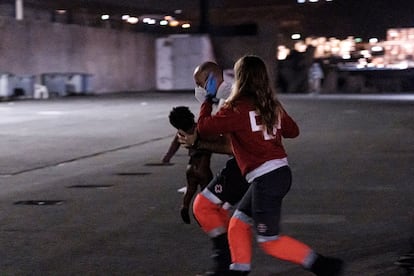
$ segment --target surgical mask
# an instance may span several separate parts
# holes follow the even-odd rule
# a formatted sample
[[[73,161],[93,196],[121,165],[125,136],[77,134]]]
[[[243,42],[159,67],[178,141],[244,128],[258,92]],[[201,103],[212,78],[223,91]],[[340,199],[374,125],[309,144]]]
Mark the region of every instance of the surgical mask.
[[[202,87],[198,86],[196,87],[195,88],[195,98],[201,103],[203,103],[205,100],[207,93],[207,91]]]

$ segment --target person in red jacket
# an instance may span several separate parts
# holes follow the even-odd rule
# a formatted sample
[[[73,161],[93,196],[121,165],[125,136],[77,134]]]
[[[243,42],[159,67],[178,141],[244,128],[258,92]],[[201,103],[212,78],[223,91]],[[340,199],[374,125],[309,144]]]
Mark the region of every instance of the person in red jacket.
[[[193,204],[193,213],[202,230],[208,235],[212,242],[213,246],[213,267],[203,275],[218,276],[227,276],[231,262],[227,236],[228,223],[233,209],[241,199],[247,190],[249,185],[242,175],[233,155],[232,149],[228,135],[217,135],[200,138],[195,130],[192,132],[180,132],[178,136],[178,141],[186,147],[195,150],[206,150],[212,153],[217,153],[226,154],[230,156],[224,167],[213,179],[195,198]],[[230,94],[232,85],[224,81],[222,70],[216,62],[207,61],[196,67],[194,74],[194,79],[196,86],[195,95],[198,101],[203,102],[208,94],[215,98],[213,108],[215,111],[220,109],[220,106]]]
[[[252,245],[251,240],[252,234],[251,225],[254,226],[257,240],[261,248],[268,254],[276,258],[298,264],[318,275],[339,275],[342,270],[343,264],[341,259],[319,255],[307,245],[289,236],[280,234],[280,220],[282,200],[289,191],[292,181],[291,171],[288,164],[287,155],[282,142],[282,138],[296,138],[299,134],[299,129],[296,123],[289,115],[277,99],[274,92],[271,88],[266,66],[262,59],[256,56],[247,55],[239,59],[234,66],[235,82],[232,92],[225,104],[215,115],[211,115],[212,107],[212,101],[207,98],[201,108],[197,125],[198,134],[202,137],[217,134],[229,134],[231,141],[234,155],[242,173],[250,185],[248,190],[238,205],[229,223],[228,235],[232,260],[230,267],[230,275],[246,275],[251,271]]]
[[[207,272],[203,275],[220,276],[224,276],[228,274],[229,268],[231,261],[227,235],[228,224],[233,208],[241,199],[247,190],[249,185],[242,175],[237,163],[234,158],[229,138],[227,135],[218,135],[200,138],[195,130],[192,134],[188,132],[178,136],[181,143],[190,148],[208,150],[214,153],[228,154],[230,156],[224,167],[213,179],[196,197],[193,204],[193,213],[202,230],[210,237],[213,245],[213,267]],[[226,98],[230,95],[232,84],[223,80],[223,71],[216,62],[207,61],[196,67],[193,77],[196,85],[195,94],[196,99],[202,103],[206,97],[214,97],[214,103],[213,107],[214,111],[219,110]]]

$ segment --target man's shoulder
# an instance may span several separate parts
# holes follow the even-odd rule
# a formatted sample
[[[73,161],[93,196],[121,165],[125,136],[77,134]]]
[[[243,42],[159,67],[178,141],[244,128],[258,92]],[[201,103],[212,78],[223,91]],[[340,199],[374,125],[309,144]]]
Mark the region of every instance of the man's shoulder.
[[[220,99],[227,99],[231,93],[232,88],[232,84],[225,81],[223,81],[218,88],[216,95],[217,98]]]

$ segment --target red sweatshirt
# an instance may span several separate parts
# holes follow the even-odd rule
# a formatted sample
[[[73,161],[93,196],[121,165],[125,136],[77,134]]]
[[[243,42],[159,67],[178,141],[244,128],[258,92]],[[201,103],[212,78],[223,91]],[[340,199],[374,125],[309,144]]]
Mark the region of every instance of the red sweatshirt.
[[[198,131],[201,137],[208,135],[226,133],[230,134],[234,154],[243,175],[245,175],[261,166],[268,161],[282,159],[286,159],[287,155],[282,144],[281,138],[293,138],[299,136],[299,128],[293,119],[284,111],[277,126],[275,126],[273,135],[269,135],[262,129],[266,129],[264,125],[260,125],[260,118],[255,111],[255,107],[250,100],[243,98],[238,101],[235,108],[222,107],[216,115],[211,116],[212,106],[211,102],[206,101],[202,104],[197,125]]]

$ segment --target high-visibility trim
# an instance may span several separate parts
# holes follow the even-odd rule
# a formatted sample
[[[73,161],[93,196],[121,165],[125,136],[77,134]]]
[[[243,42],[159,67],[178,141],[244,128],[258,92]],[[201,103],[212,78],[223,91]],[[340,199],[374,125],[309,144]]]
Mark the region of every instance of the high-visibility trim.
[[[229,204],[231,203],[225,202],[222,206],[223,209],[228,210],[232,209],[233,205]]]
[[[232,263],[230,266],[230,270],[243,271],[250,271],[251,269],[251,264],[246,264]]]
[[[316,260],[318,256],[318,254],[313,251],[312,251],[305,259],[303,263],[303,267],[306,269],[310,269]]]
[[[303,243],[290,237],[286,236],[279,236],[279,238],[275,240],[267,241],[259,243],[262,249],[268,254],[276,258],[280,259],[294,263],[304,266],[308,265],[313,259],[313,250]]]
[[[288,166],[288,162],[287,158],[284,158],[280,159],[275,159],[267,161],[252,171],[248,172],[245,177],[248,183],[252,183],[256,178],[264,175],[279,168],[286,166]]]
[[[253,225],[253,220],[252,218],[248,216],[244,213],[237,209],[234,213],[233,216],[235,218],[240,219],[238,220],[242,221],[247,224],[252,225]]]
[[[223,203],[218,197],[209,190],[208,189],[204,189],[201,193],[202,194],[209,200],[213,203],[219,205]]]
[[[223,227],[218,227],[211,230],[212,231],[207,232],[207,234],[210,238],[214,238],[227,232],[227,229]]]
[[[264,242],[276,240],[279,238],[279,235],[269,236],[265,236],[257,235],[256,239],[258,243]]]

